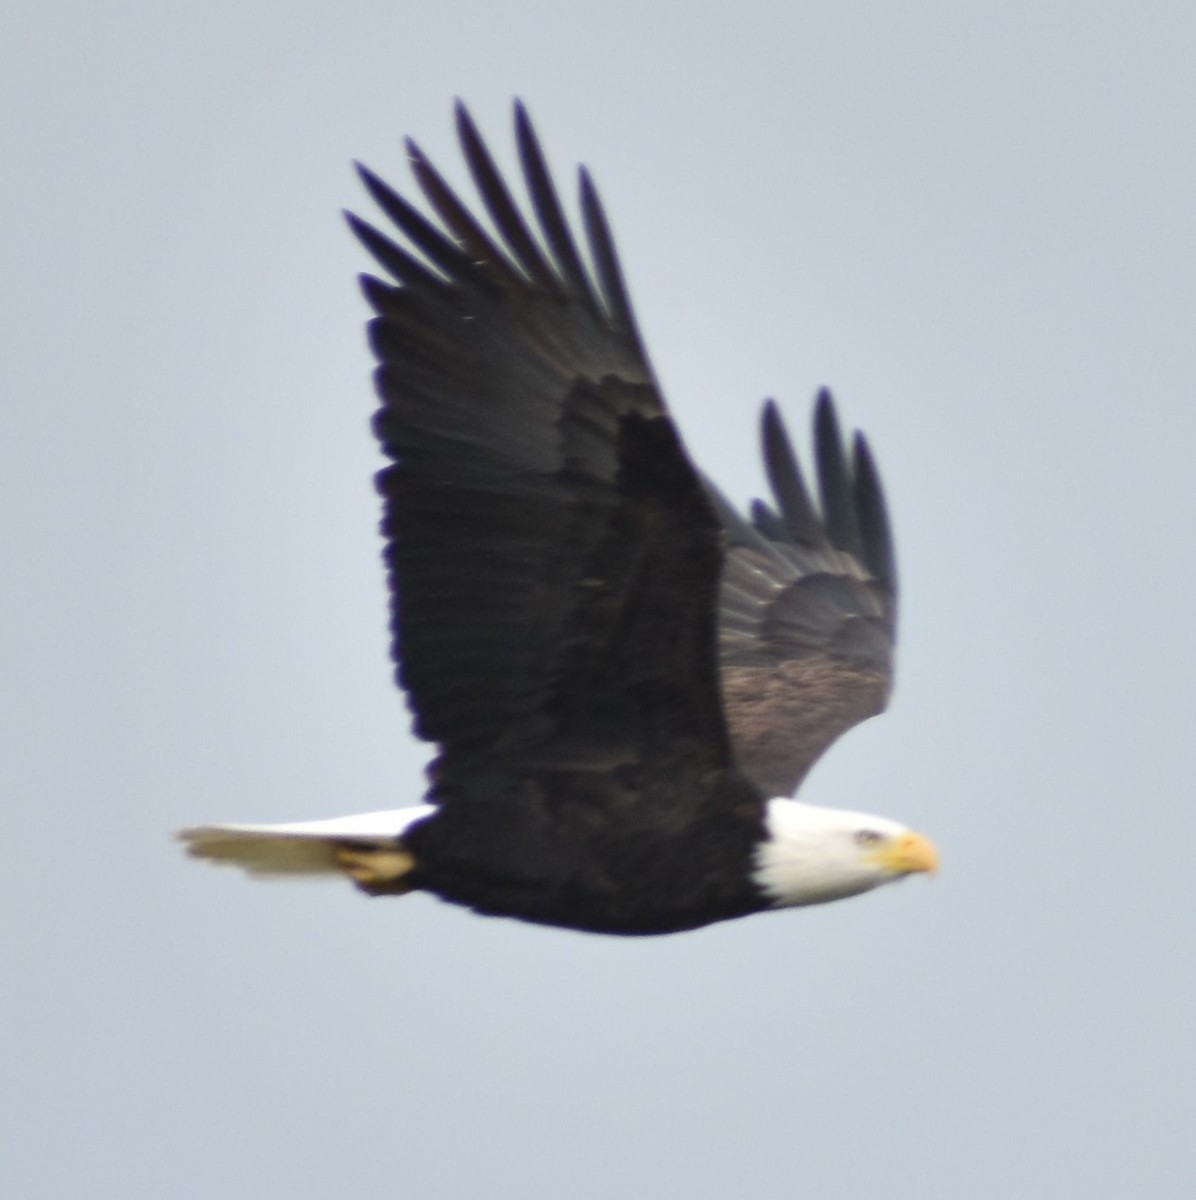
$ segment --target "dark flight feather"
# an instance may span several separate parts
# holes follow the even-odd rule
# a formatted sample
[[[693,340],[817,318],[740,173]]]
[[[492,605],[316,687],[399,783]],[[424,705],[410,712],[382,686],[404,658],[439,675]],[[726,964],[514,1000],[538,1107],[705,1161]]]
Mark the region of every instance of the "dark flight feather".
[[[721,686],[737,764],[767,795],[790,795],[824,751],[848,728],[884,710],[891,690],[896,608],[896,575],[884,497],[868,448],[857,438],[853,460],[848,463],[830,395],[823,390],[815,410],[815,452],[821,510],[816,509],[805,486],[801,469],[775,406],[766,406],[762,426],[763,456],[778,511],[755,501],[749,526],[725,500],[719,510],[728,540],[720,602]]]

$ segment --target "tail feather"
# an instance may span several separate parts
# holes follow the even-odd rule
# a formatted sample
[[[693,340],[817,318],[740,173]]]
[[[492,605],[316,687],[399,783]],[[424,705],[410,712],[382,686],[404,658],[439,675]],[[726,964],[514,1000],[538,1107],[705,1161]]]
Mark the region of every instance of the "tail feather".
[[[402,835],[411,825],[436,811],[432,805],[423,805],[316,821],[275,824],[218,824],[185,829],[176,834],[191,856],[220,865],[237,866],[257,878],[308,877],[348,874],[340,853],[345,850],[394,849]]]

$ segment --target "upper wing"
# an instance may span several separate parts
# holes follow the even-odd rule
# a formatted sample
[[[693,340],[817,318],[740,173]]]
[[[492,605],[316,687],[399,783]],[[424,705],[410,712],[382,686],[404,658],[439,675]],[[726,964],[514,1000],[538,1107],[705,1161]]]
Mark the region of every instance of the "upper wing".
[[[353,216],[348,218],[363,244],[398,283],[365,277],[364,290],[377,315],[370,327],[381,406],[374,427],[393,465],[380,472],[398,677],[414,704],[417,733],[442,747],[436,779],[519,763],[534,769],[590,770],[644,757],[650,744],[714,765],[730,761],[718,690],[715,625],[721,552],[718,516],[672,427],[644,355],[602,208],[585,171],[581,172],[581,205],[592,272],[582,263],[526,112],[516,105],[516,141],[537,224],[530,229],[464,107],[457,108],[458,130],[466,161],[497,236],[484,229],[418,148],[407,142],[413,173],[444,228],[428,220],[364,168],[366,188],[420,257]]]
[[[849,727],[884,710],[891,690],[897,595],[894,555],[883,492],[867,443],[857,433],[850,458],[846,452],[831,398],[824,390],[815,408],[814,437],[819,503],[812,501],[779,414],[771,402],[765,407],[762,425],[764,457],[776,508],[755,502],[750,525],[712,489],[728,540],[720,597],[720,651],[723,700],[737,767],[768,795],[790,795],[823,751]]]

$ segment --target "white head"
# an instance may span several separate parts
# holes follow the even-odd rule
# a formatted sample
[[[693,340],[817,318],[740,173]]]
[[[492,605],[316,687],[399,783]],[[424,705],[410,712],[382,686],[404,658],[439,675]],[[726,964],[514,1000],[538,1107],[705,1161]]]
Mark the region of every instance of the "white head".
[[[819,903],[854,895],[914,873],[937,871],[937,852],[930,840],[887,818],[817,807],[785,798],[769,800],[766,820],[768,837],[758,850],[755,880],[778,907]]]

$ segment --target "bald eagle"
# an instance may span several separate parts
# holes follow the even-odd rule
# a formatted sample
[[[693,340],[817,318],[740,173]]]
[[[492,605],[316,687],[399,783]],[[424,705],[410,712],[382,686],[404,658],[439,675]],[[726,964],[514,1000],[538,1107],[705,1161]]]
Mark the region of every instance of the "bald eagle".
[[[811,806],[790,798],[815,761],[846,729],[884,709],[891,687],[897,584],[885,497],[863,436],[845,445],[830,394],[821,392],[814,411],[815,494],[811,493],[775,405],[763,408],[763,456],[774,500],[742,518],[687,457],[644,350],[604,211],[586,169],[579,176],[587,262],[565,215],[527,111],[515,104],[515,137],[534,220],[515,199],[465,107],[455,110],[460,146],[492,227],[489,231],[411,140],[406,145],[415,179],[439,221],[430,220],[365,167],[363,184],[406,244],[349,214],[351,228],[390,279],[363,276],[380,406],[373,425],[389,464],[377,477],[392,605],[393,655],[421,737],[437,748],[423,805],[290,825],[207,825],[180,833],[192,856],[240,866],[257,875],[343,873],[371,896],[423,890],[486,914],[613,935],[669,933],[765,910],[844,898],[937,865],[933,844],[890,819]]]

